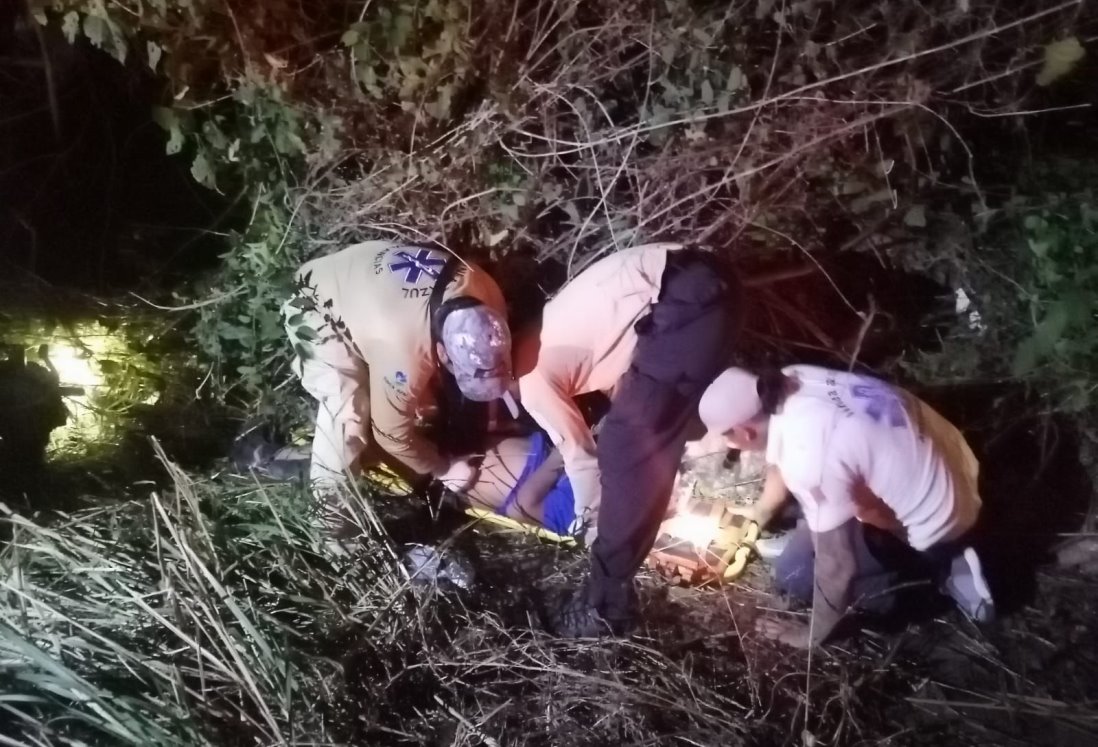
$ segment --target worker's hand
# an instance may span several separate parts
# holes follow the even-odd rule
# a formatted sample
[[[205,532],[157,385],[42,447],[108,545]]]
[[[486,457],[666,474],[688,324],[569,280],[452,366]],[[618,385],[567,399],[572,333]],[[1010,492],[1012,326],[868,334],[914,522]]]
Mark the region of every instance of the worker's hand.
[[[800,649],[806,649],[810,647],[810,629],[808,624],[797,620],[770,618],[762,618],[756,621],[756,631],[767,638]]]
[[[587,547],[591,546],[597,537],[597,516],[592,510],[587,510],[579,513],[573,520],[567,533]]]
[[[445,473],[435,476],[450,491],[460,495],[464,493],[476,483],[480,471],[466,459],[459,459],[452,463]]]
[[[755,522],[761,528],[765,526],[770,520],[771,516],[767,515],[767,512],[763,511],[756,505],[751,505],[747,506],[731,506],[726,509],[727,513],[734,516],[741,516],[748,521]]]

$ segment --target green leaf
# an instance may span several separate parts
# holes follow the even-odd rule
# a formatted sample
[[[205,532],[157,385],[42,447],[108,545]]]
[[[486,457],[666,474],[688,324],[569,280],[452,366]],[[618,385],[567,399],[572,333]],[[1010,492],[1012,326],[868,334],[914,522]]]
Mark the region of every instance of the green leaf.
[[[298,340],[306,342],[312,342],[318,340],[318,333],[313,329],[311,327],[302,325],[295,328],[294,331],[294,335]]]
[[[1036,79],[1037,86],[1047,86],[1062,77],[1068,74],[1085,55],[1085,51],[1078,39],[1074,36],[1048,44],[1045,48],[1044,64]]]
[[[734,92],[746,89],[748,84],[747,77],[739,67],[733,66],[732,70],[730,71],[726,85],[726,89],[731,92]]]
[[[1036,241],[1033,239],[1027,239],[1028,246],[1036,257],[1044,259],[1048,254],[1048,250],[1050,246],[1050,241]]]
[[[106,21],[101,17],[94,15],[88,15],[84,17],[83,26],[83,30],[84,34],[94,46],[104,50],[104,44],[109,33],[109,28]]]
[[[351,28],[344,32],[341,38],[341,43],[346,47],[353,47],[359,42],[361,35],[357,29]]]
[[[74,43],[80,30],[80,14],[76,11],[70,11],[63,16],[62,29],[64,35],[66,39],[70,44]]]
[[[298,313],[289,317],[286,322],[286,325],[290,327],[297,327],[304,324],[306,319],[304,313]]]
[[[903,220],[905,225],[913,227],[926,227],[927,224],[925,212],[925,206],[921,205],[913,205],[906,213]]]
[[[159,45],[152,41],[148,41],[146,44],[146,48],[148,59],[148,64],[151,70],[155,72],[162,55],[162,49]]]
[[[153,121],[166,131],[169,131],[178,124],[178,118],[175,111],[168,107],[158,107],[152,108],[152,117]]]
[[[200,152],[195,157],[191,167],[191,175],[197,182],[212,190],[216,190],[216,182],[214,174],[210,164],[205,155]]]
[[[1061,300],[1053,304],[1045,316],[1038,325],[1034,333],[1038,354],[1047,355],[1053,352],[1056,345],[1062,338],[1069,322],[1069,310],[1067,301]]]
[[[707,79],[702,81],[700,88],[700,92],[702,101],[706,106],[712,105],[714,101],[714,90],[710,82]]]
[[[169,155],[174,155],[178,153],[182,150],[183,142],[183,137],[179,128],[173,128],[170,134],[166,147],[166,153]]]
[[[1033,371],[1036,367],[1038,360],[1038,355],[1036,339],[1031,337],[1026,339],[1020,344],[1016,350],[1012,366],[1012,372],[1015,377],[1024,377]]]

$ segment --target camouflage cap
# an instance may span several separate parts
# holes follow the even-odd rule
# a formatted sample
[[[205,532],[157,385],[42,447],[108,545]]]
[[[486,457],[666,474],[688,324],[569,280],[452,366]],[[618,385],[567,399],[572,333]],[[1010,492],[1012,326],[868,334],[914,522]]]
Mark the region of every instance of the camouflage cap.
[[[484,402],[505,397],[513,379],[511,360],[511,336],[505,320],[495,311],[483,305],[452,310],[443,322],[440,340],[450,361],[450,368],[463,395],[469,399]]]

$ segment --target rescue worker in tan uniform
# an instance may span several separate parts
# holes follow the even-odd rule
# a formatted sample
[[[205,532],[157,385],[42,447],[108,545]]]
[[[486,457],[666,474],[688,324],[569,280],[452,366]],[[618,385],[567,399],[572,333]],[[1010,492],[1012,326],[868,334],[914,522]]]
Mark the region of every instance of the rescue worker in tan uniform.
[[[296,353],[295,369],[304,387],[318,402],[309,474],[315,496],[325,499],[326,521],[337,533],[345,526],[331,500],[344,480],[365,464],[391,458],[412,473],[434,476],[457,490],[475,478],[475,470],[463,460],[450,460],[418,425],[437,411],[442,376],[451,375],[464,396],[480,402],[503,396],[511,378],[510,341],[503,296],[495,281],[481,268],[459,260],[440,248],[385,241],[368,241],[306,263],[297,274],[298,287],[284,308],[286,327]],[[482,332],[475,344],[455,330],[472,323]]]
[[[556,611],[549,624],[558,635],[573,637],[626,633],[637,620],[634,575],[650,550],[665,517],[690,424],[704,389],[726,364],[738,329],[739,288],[735,275],[711,254],[673,244],[653,244],[616,252],[591,264],[570,281],[544,308],[540,328],[522,337],[516,347],[517,393],[522,405],[559,449],[574,496],[577,524],[597,516],[591,555],[591,573],[586,583]],[[573,398],[594,391],[612,392],[610,409],[600,428],[598,444]]]

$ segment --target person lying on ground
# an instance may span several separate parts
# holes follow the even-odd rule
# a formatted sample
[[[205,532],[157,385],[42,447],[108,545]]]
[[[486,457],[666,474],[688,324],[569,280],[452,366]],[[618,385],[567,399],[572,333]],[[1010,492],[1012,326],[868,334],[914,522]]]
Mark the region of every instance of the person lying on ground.
[[[551,630],[568,638],[627,633],[637,619],[637,599],[633,578],[653,544],[666,513],[689,424],[696,419],[696,406],[703,390],[728,361],[738,328],[739,291],[736,276],[712,255],[675,244],[655,244],[616,252],[584,268],[545,306],[540,327],[519,339],[515,353],[517,380],[512,392],[560,451],[574,494],[577,523],[595,518],[589,578],[551,617]],[[614,389],[609,412],[601,424],[598,444],[573,398],[582,394]]]
[[[502,438],[486,450],[480,460],[476,478],[458,496],[466,506],[486,509],[523,523],[542,527],[558,535],[567,536],[575,520],[575,504],[570,480],[565,472],[563,458],[544,433],[535,430],[530,436]]]
[[[765,527],[791,492],[806,519],[775,564],[775,579],[779,590],[812,606],[812,622],[760,619],[757,629],[766,636],[800,648],[826,642],[852,607],[882,612],[894,601],[897,582],[909,560],[918,560],[933,571],[945,590],[969,618],[981,622],[992,619],[995,607],[977,554],[970,544],[982,503],[977,488],[978,462],[958,429],[910,393],[870,377],[810,366],[793,366],[759,376],[734,367],[725,371],[705,390],[698,411],[709,432],[722,434],[733,449],[766,451],[768,465],[763,493],[750,516]]]
[[[339,509],[338,486],[372,460],[386,460],[402,474],[429,475],[447,482],[464,483],[474,471],[466,462],[450,458],[417,427],[424,414],[448,405],[441,396],[444,378],[450,375],[463,395],[481,402],[507,395],[507,383],[512,380],[510,339],[503,296],[495,281],[479,267],[459,260],[440,248],[386,241],[369,241],[308,262],[297,273],[298,288],[284,307],[285,325],[296,355],[294,368],[306,390],[319,402],[311,453],[310,482],[325,511],[325,523],[338,535],[353,531]],[[473,340],[462,329],[474,323],[479,335]]]
[[[488,510],[521,523],[546,529],[562,537],[569,536],[576,519],[574,494],[561,454],[542,431],[536,430],[528,436],[509,436],[501,438],[475,460],[478,466],[477,476],[467,485],[457,491],[452,490],[464,506]],[[660,519],[668,519],[685,510],[689,502],[683,500]]]

